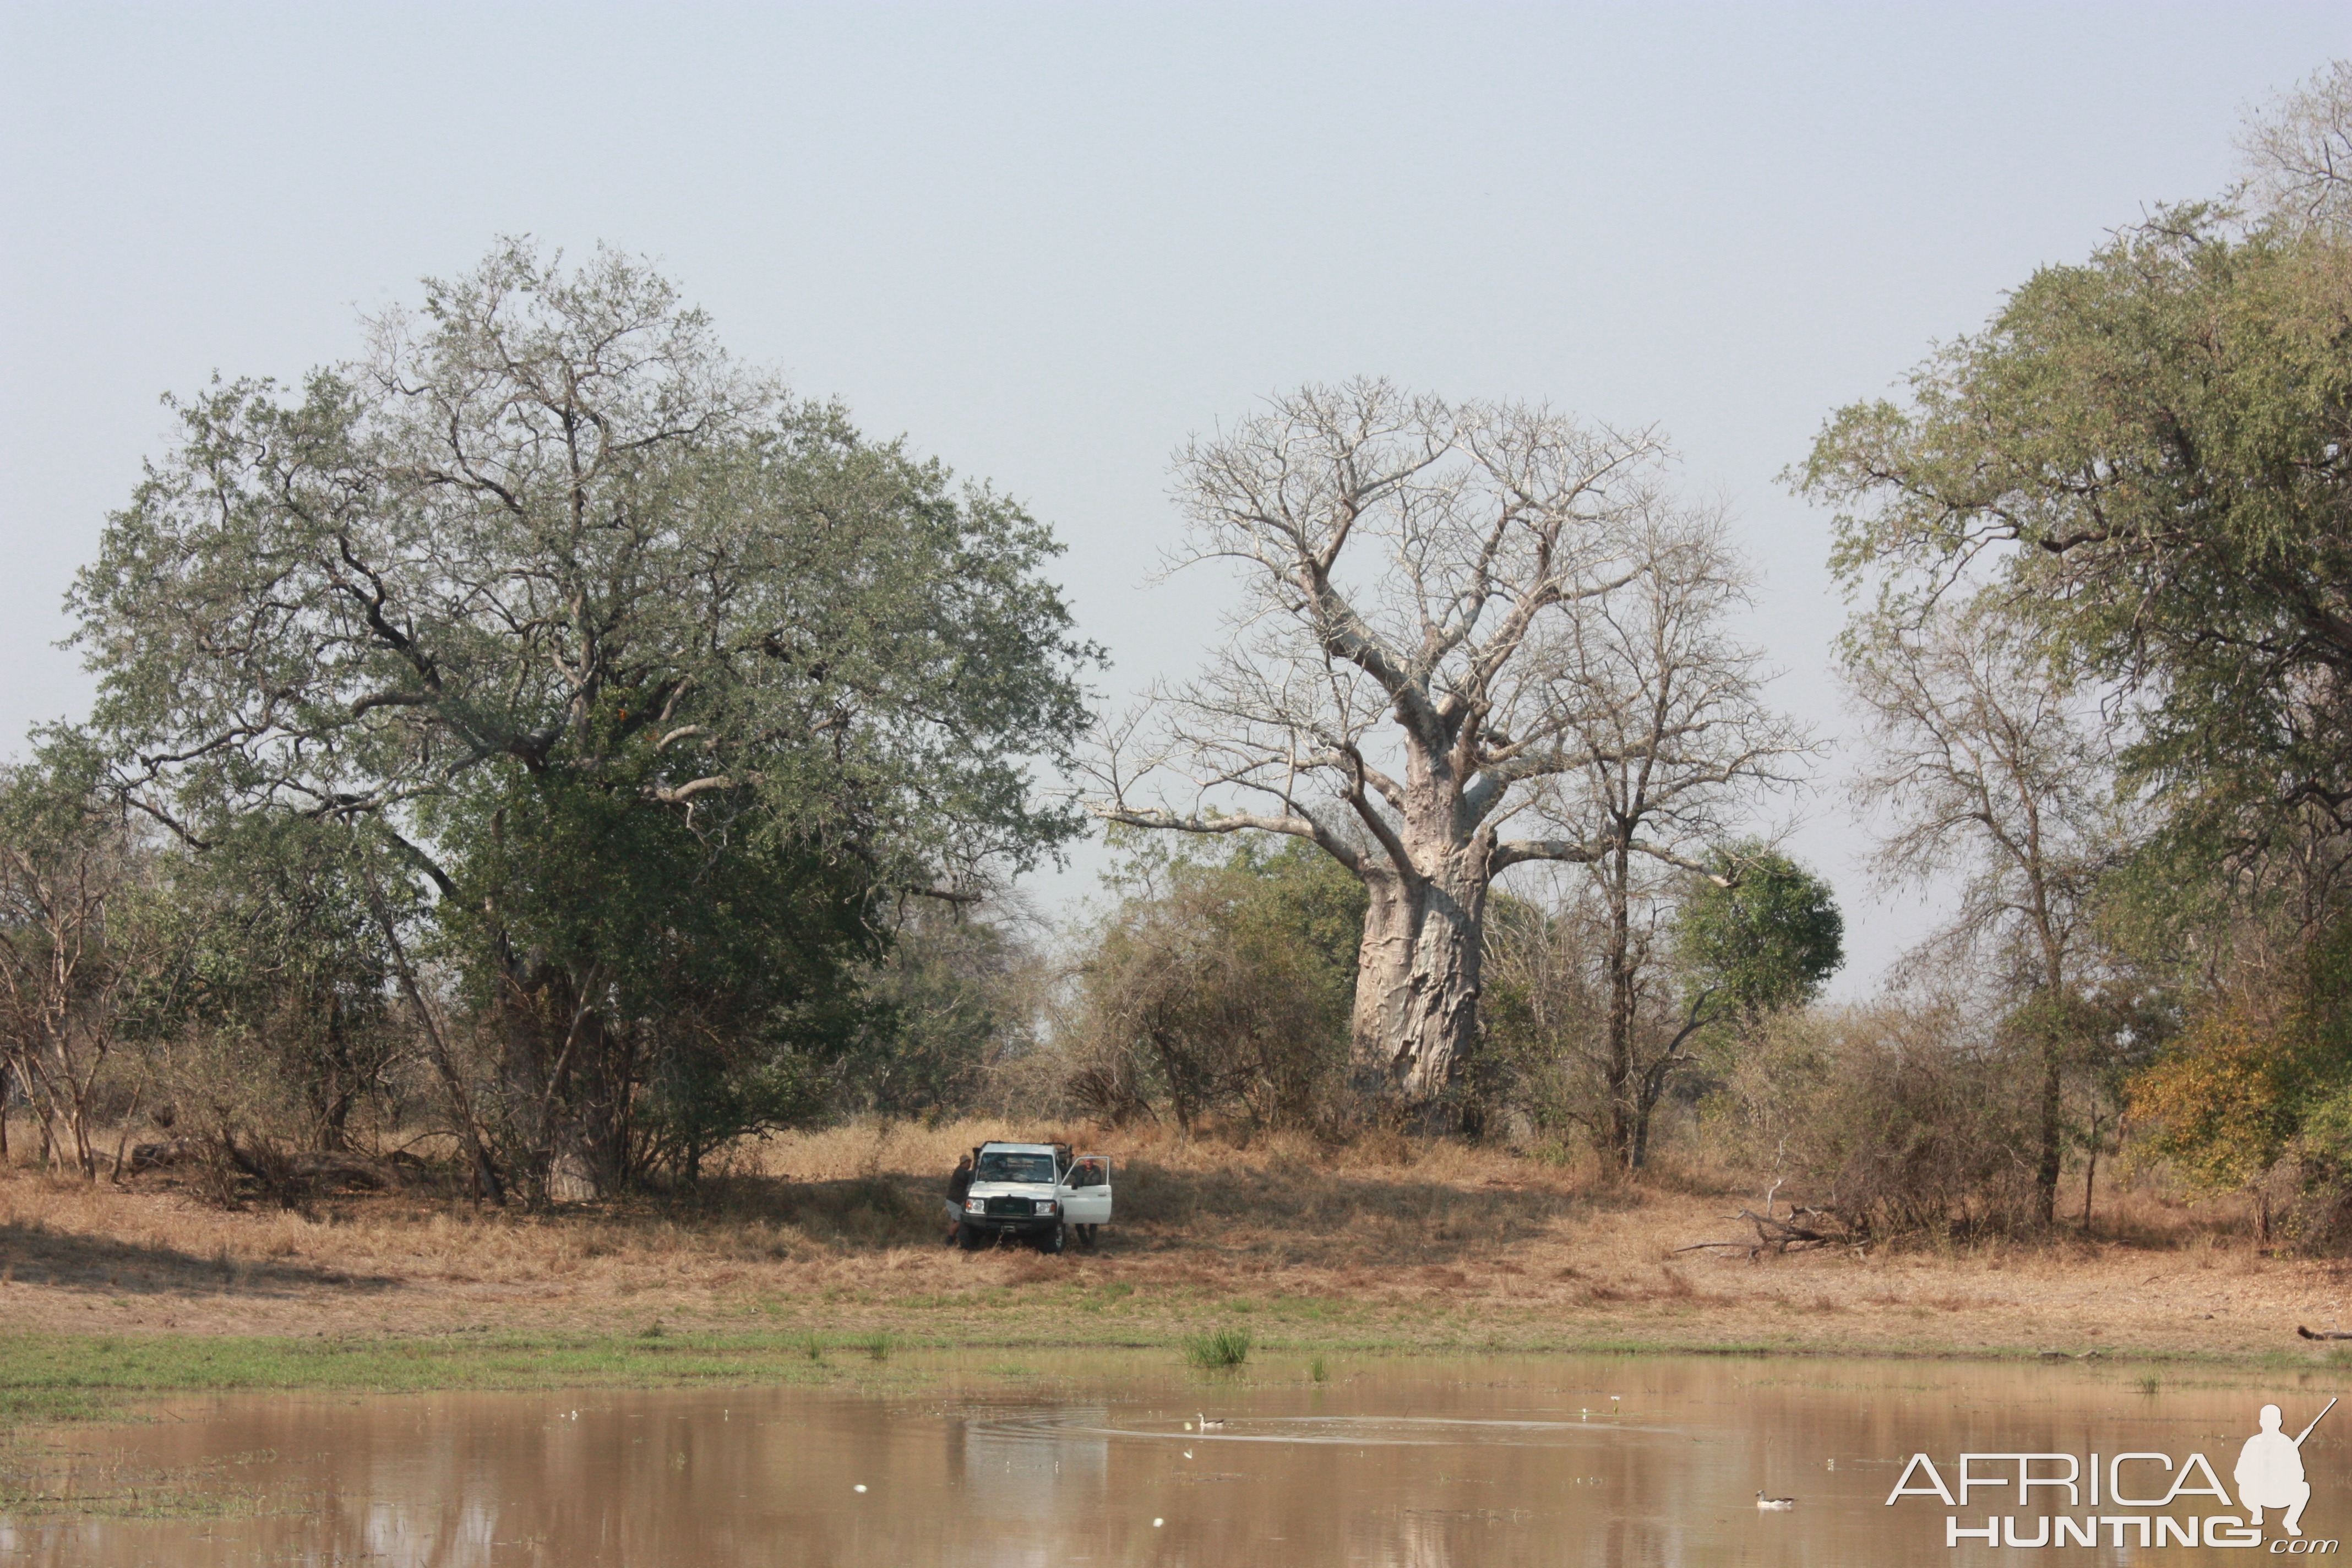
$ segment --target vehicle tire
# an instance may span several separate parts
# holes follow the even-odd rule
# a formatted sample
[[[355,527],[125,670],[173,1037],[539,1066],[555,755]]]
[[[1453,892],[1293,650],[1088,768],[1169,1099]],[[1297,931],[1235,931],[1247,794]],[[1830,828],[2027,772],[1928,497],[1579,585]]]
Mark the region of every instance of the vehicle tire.
[[[1060,1255],[1066,1250],[1067,1237],[1067,1226],[1058,1220],[1051,1228],[1039,1234],[1037,1240],[1038,1250],[1047,1255]]]
[[[968,1222],[960,1222],[957,1234],[957,1245],[964,1251],[977,1250],[981,1244],[981,1232],[979,1228]]]

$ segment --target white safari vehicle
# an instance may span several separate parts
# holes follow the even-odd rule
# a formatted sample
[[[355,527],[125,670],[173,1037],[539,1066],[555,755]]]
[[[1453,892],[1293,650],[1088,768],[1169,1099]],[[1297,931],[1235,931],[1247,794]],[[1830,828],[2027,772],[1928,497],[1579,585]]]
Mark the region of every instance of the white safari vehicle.
[[[1068,1145],[991,1142],[977,1150],[971,1184],[957,1218],[957,1243],[971,1251],[1007,1235],[1031,1240],[1043,1251],[1059,1254],[1075,1230],[1083,1245],[1092,1247],[1096,1226],[1110,1221],[1112,1206],[1111,1162],[1104,1154],[1073,1154]]]

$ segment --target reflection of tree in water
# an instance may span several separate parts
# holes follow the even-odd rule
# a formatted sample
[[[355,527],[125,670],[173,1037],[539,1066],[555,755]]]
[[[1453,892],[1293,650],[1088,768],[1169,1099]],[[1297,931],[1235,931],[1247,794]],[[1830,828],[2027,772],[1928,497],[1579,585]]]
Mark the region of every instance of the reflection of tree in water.
[[[1106,1405],[1063,1407],[1045,1414],[1029,1410],[1012,1417],[966,1419],[955,1425],[961,1437],[961,1471],[969,1505],[982,1514],[1034,1518],[1073,1506],[1081,1506],[1105,1489],[1109,1469],[1109,1440],[1100,1432],[1109,1417]]]

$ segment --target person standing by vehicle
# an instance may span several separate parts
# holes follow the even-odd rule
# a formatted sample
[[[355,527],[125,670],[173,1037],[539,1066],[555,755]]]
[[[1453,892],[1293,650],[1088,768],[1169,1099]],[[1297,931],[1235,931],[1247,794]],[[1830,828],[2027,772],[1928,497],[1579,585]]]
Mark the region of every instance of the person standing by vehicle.
[[[950,1175],[948,1186],[949,1229],[946,1240],[950,1246],[957,1241],[965,1201],[973,1179],[973,1163],[971,1154],[967,1153],[961,1157]]]

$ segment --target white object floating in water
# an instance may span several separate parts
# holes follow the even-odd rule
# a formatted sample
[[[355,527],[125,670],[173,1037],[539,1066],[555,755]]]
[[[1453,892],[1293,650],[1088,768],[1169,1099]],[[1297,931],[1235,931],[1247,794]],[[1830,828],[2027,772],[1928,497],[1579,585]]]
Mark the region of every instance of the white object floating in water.
[[[1154,1528],[1159,1528],[1162,1527],[1164,1523],[1164,1519],[1156,1516],[1152,1522]]]
[[[1184,1429],[1189,1432],[1193,1429],[1192,1422],[1188,1421],[1183,1424]]]
[[[858,1484],[854,1487],[854,1491],[857,1493],[864,1493],[867,1491],[867,1487],[863,1484]]]
[[[1181,1456],[1190,1460],[1193,1458],[1193,1453],[1190,1450],[1185,1450]]]
[[[1757,1506],[1759,1510],[1782,1510],[1793,1509],[1797,1501],[1792,1498],[1768,1498],[1760,1489],[1757,1494]]]

